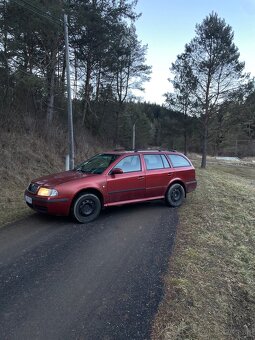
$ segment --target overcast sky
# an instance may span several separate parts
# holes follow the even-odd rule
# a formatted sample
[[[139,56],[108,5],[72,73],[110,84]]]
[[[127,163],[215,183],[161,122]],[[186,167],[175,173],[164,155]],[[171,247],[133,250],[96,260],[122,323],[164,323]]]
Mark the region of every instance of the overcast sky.
[[[152,66],[152,71],[151,81],[145,84],[145,93],[139,92],[143,100],[148,102],[162,104],[164,100],[163,94],[171,90],[170,85],[167,79],[170,75],[169,66],[176,60],[176,56],[184,51],[184,47],[195,35],[195,27],[196,23],[201,23],[206,16],[213,11],[218,13],[220,17],[225,19],[226,23],[230,25],[234,32],[234,42],[239,49],[240,55],[240,61],[245,61],[246,67],[246,71],[255,76],[255,0],[138,0],[137,12],[143,14],[136,23],[138,37],[144,44],[148,44],[147,64]]]

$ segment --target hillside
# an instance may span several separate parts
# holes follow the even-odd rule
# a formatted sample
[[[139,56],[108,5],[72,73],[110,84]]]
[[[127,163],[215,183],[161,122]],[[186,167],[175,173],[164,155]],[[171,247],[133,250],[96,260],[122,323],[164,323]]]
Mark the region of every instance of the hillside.
[[[38,131],[33,130],[24,134],[22,130],[11,131],[10,129],[4,129],[0,130],[1,159],[0,166],[0,184],[2,189],[2,193],[0,199],[0,225],[24,216],[31,213],[24,202],[23,197],[24,191],[31,179],[51,173],[65,170],[65,158],[67,146],[67,138],[65,132],[59,128],[52,129],[52,132],[46,137],[40,136]],[[86,135],[78,132],[75,139],[76,162],[83,160],[100,150],[100,145],[87,131]]]

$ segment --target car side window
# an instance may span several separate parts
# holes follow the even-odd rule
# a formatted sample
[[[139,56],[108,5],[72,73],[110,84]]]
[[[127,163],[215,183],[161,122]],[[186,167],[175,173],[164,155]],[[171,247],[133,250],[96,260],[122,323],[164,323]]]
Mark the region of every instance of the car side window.
[[[128,156],[124,158],[118,163],[117,164],[114,168],[120,168],[122,169],[124,173],[130,172],[141,171],[141,166],[140,157],[137,155],[133,155],[135,156]]]
[[[148,170],[163,169],[164,167],[163,159],[162,159],[161,155],[157,155],[153,154],[147,155],[148,154],[144,155],[145,165],[146,163],[146,169]]]
[[[187,167],[192,165],[190,163],[187,159],[180,155],[168,155],[168,157],[170,160],[173,166],[173,167],[177,168],[175,167]]]

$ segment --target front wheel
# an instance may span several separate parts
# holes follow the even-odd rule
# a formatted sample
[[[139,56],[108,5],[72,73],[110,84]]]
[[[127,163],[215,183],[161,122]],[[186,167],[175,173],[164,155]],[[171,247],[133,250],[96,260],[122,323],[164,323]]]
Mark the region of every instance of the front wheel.
[[[96,219],[100,213],[101,209],[101,204],[100,200],[96,195],[89,193],[85,193],[79,196],[78,196],[74,202],[72,209],[72,215],[74,219],[81,223],[85,223],[90,222]]]
[[[166,194],[166,203],[171,206],[175,207],[179,207],[182,204],[185,197],[185,191],[182,185],[178,183],[175,183],[169,188]]]

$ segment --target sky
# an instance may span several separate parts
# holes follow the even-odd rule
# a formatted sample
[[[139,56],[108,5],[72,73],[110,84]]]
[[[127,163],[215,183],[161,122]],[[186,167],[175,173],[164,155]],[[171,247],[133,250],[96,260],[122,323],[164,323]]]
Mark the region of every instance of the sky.
[[[245,71],[250,72],[252,76],[255,76],[255,0],[138,0],[136,11],[143,14],[136,22],[136,26],[138,39],[142,41],[143,45],[148,45],[147,58],[146,64],[152,66],[152,72],[150,82],[144,84],[145,89],[144,93],[136,93],[141,99],[151,103],[164,104],[164,99],[163,94],[167,92],[171,92],[171,85],[168,80],[171,75],[169,68],[176,59],[177,55],[183,52],[185,44],[190,42],[195,35],[195,25],[201,23],[206,16],[212,12],[216,12],[220,18],[225,19],[226,23],[231,26],[234,32],[234,43],[238,47],[240,54],[240,61],[245,61],[246,66]]]

